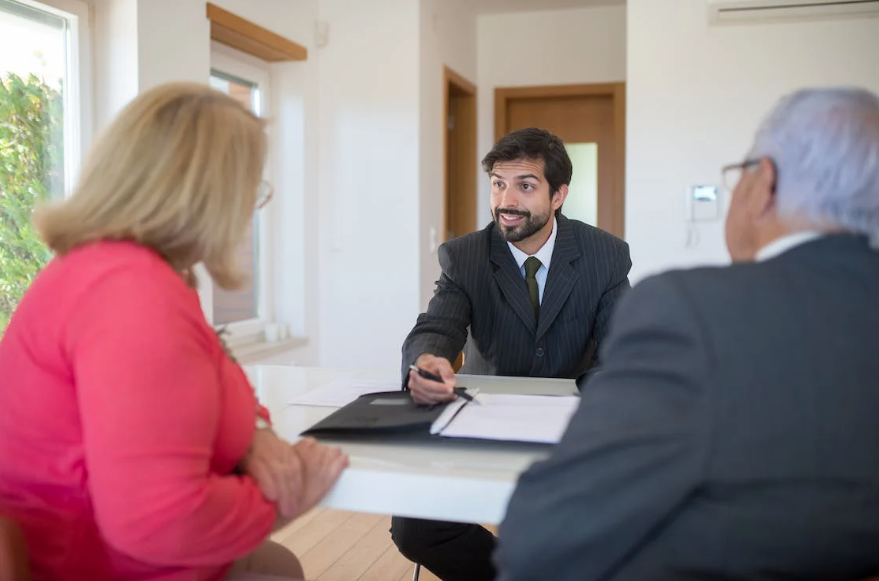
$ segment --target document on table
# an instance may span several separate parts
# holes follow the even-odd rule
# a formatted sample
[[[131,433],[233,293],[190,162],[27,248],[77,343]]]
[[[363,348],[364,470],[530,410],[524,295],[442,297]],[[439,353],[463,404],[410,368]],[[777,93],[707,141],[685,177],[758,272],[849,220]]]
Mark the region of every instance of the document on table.
[[[580,398],[575,396],[550,396],[484,393],[475,396],[480,405],[455,401],[434,424],[430,433],[453,438],[467,438],[552,444],[559,442],[579,404]]]
[[[382,380],[350,378],[348,379],[337,380],[293,398],[289,403],[295,405],[310,406],[333,407],[341,408],[365,394],[378,392],[399,391],[401,385]]]

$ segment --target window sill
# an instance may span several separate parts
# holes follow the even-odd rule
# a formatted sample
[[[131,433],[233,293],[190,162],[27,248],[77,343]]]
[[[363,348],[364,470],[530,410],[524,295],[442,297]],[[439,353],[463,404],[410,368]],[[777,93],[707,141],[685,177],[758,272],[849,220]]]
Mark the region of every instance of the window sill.
[[[307,337],[294,337],[274,342],[268,342],[262,339],[248,342],[237,345],[231,348],[233,356],[242,365],[248,365],[257,363],[261,360],[269,358],[292,350],[307,345],[308,341]]]

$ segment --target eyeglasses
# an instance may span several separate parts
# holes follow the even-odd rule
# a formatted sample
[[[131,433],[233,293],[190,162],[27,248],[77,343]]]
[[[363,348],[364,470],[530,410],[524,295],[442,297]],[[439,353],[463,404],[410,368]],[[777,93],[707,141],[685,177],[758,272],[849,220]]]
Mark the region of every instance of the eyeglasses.
[[[256,204],[255,207],[258,210],[266,206],[273,196],[273,187],[267,180],[263,180],[260,184],[257,190]]]
[[[759,165],[761,160],[759,159],[750,159],[739,163],[731,164],[724,166],[721,170],[724,185],[730,193],[733,191],[739,182],[745,169]]]

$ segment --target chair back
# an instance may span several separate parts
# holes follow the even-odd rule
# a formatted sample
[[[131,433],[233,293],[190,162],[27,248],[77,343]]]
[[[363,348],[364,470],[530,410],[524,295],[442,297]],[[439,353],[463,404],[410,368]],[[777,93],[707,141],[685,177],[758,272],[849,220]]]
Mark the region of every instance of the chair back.
[[[7,581],[31,581],[25,540],[24,535],[20,527],[10,519],[0,516],[0,580]]]
[[[461,369],[465,362],[465,355],[463,351],[460,351],[452,365],[454,373],[458,373]]]

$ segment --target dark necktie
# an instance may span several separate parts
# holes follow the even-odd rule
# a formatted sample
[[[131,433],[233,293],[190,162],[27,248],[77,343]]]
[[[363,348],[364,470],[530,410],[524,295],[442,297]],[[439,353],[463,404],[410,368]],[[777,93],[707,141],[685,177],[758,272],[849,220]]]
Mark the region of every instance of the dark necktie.
[[[538,283],[536,279],[536,274],[542,264],[537,258],[532,256],[526,259],[524,264],[525,272],[525,279],[529,294],[530,301],[534,310],[535,318],[536,322],[539,317],[540,304]]]

